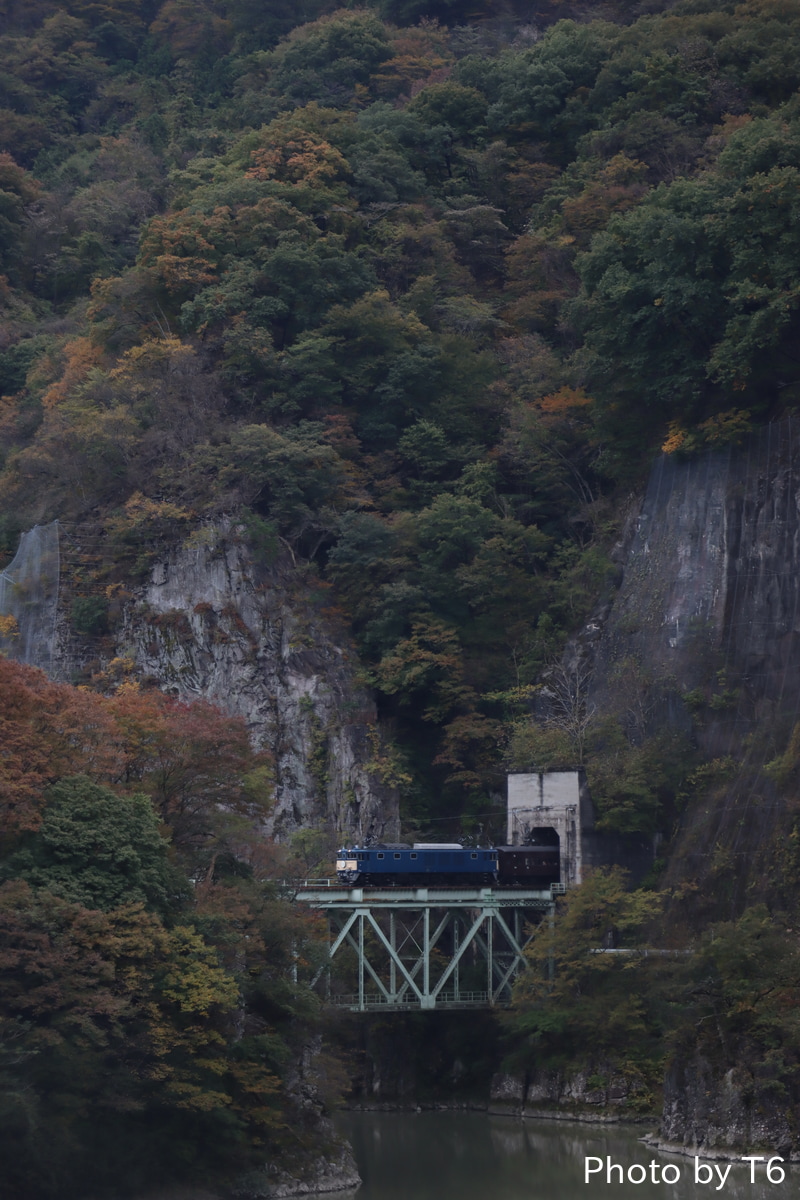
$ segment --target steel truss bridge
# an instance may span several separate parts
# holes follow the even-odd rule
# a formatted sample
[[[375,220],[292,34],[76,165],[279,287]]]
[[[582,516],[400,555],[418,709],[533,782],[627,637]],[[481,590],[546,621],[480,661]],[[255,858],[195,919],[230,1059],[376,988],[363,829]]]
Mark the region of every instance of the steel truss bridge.
[[[525,930],[546,915],[552,919],[556,896],[566,890],[559,883],[546,890],[474,888],[349,888],[330,886],[328,881],[311,881],[294,892],[296,900],[326,913],[329,930],[329,956],[313,982],[324,981],[327,1003],[353,1012],[393,1012],[470,1009],[508,1006],[514,977],[524,965],[524,951],[531,937]]]

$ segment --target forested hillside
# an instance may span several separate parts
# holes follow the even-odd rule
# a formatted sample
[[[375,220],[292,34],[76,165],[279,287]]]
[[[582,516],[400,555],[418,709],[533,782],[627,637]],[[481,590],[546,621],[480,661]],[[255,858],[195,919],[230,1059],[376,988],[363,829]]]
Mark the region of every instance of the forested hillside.
[[[262,555],[308,560],[349,620],[415,782],[407,801],[419,818],[485,810],[539,674],[599,600],[613,575],[606,552],[620,525],[614,496],[637,481],[661,443],[678,452],[730,440],[797,401],[797,334],[798,23],[790,1],[740,4],[688,3],[640,16],[630,10],[533,25],[492,11],[313,8],[293,30],[289,6],[258,16],[245,5],[32,5],[8,10],[3,49],[3,158],[2,540],[9,555],[19,530],[44,519],[99,521],[107,531],[107,558],[128,575],[140,545],[182,537],[206,518],[233,512],[247,521]]]
[[[119,613],[119,589],[141,582],[159,554],[223,519],[233,521],[263,568],[281,564],[351,632],[394,748],[407,830],[478,832],[512,768],[585,765],[605,830],[669,835],[680,807],[710,779],[690,740],[589,717],[578,680],[558,666],[565,644],[612,594],[619,565],[614,549],[654,456],[737,444],[755,427],[795,411],[800,399],[800,27],[795,0],[503,4],[480,0],[381,0],[358,7],[241,0],[0,0],[0,567],[12,559],[21,531],[50,520],[95,528],[101,552],[72,579],[75,633],[100,645]],[[87,1136],[112,1091],[121,1121],[162,1130],[164,1163],[179,1176],[196,1144],[219,1145],[217,1121],[231,1122],[223,1170],[244,1145],[285,1147],[292,1104],[280,1087],[292,1056],[298,991],[282,991],[299,945],[314,944],[277,901],[255,831],[269,792],[269,763],[253,760],[241,726],[104,673],[78,692],[1,661],[7,740],[0,754],[7,975],[2,1063],[20,1138],[55,1129],[41,1161],[40,1194],[51,1195],[62,1164],[99,1156],[98,1187],[113,1168]],[[106,832],[108,865],[87,874],[72,851],[86,824]],[[50,939],[33,999],[18,984],[47,929]],[[85,1074],[87,1094],[36,1087],[43,1063],[65,1081]],[[89,923],[97,952],[88,964],[79,957]],[[70,994],[62,1010],[52,997],[52,978]],[[28,1120],[18,1096],[45,1107]],[[244,1039],[236,1013],[253,1013]]]

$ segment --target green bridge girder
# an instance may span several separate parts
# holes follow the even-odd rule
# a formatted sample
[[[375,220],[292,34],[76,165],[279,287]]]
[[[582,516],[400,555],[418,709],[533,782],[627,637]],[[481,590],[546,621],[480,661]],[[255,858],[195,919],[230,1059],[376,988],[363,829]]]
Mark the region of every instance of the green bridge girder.
[[[502,1007],[509,1005],[514,978],[523,965],[530,923],[554,912],[555,896],[565,889],[559,884],[545,890],[474,888],[347,888],[328,885],[328,881],[315,881],[296,890],[294,899],[326,913],[329,929],[329,959],[313,982],[324,979],[328,1004],[356,1012],[386,1012],[448,1010]],[[342,968],[337,979],[336,965]]]

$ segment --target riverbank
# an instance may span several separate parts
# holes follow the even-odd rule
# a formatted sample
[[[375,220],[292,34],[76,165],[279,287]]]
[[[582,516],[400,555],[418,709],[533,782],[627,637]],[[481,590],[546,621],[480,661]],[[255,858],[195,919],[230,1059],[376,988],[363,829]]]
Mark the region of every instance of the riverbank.
[[[532,1195],[556,1195],[561,1200],[585,1200],[598,1190],[608,1200],[664,1200],[664,1182],[670,1183],[670,1200],[697,1200],[696,1165],[688,1159],[673,1164],[666,1158],[662,1161],[642,1139],[641,1127],[621,1122],[604,1126],[594,1122],[536,1119],[512,1120],[485,1112],[429,1111],[415,1112],[362,1111],[343,1114],[341,1128],[352,1139],[364,1184],[354,1200],[487,1200],[531,1200]],[[788,1177],[783,1185],[770,1183],[760,1167],[752,1184],[749,1164],[733,1162],[725,1180],[724,1200],[793,1200],[792,1180]],[[624,1180],[605,1180],[608,1162],[620,1166]],[[587,1188],[587,1163],[594,1172]],[[665,1166],[672,1176],[661,1180]]]
[[[469,1099],[415,1102],[367,1101],[348,1102],[341,1112],[359,1114],[389,1114],[402,1115],[434,1113],[469,1113],[484,1114],[488,1117],[505,1117],[522,1123],[551,1122],[600,1127],[652,1127],[661,1125],[662,1117],[658,1112],[633,1114],[623,1110],[603,1111],[569,1108],[520,1107],[484,1100]],[[635,1135],[641,1143],[658,1152],[705,1160],[739,1162],[746,1153],[762,1154],[766,1158],[779,1155],[787,1162],[800,1162],[800,1150],[794,1150],[788,1145],[777,1147],[763,1139],[724,1146],[699,1142],[682,1143],[664,1138],[657,1132]]]
[[[642,1136],[641,1141],[653,1150],[662,1153],[713,1161],[740,1162],[743,1157],[743,1153],[761,1155],[765,1162],[774,1157],[778,1158],[785,1162],[800,1162],[800,1151],[786,1149],[785,1154],[779,1154],[774,1150],[763,1146],[737,1147],[709,1147],[681,1144],[662,1140],[655,1134]]]
[[[618,1113],[530,1110],[522,1112],[493,1111],[489,1102],[472,1099],[449,1102],[442,1100],[413,1105],[376,1101],[351,1102],[335,1119],[340,1144],[348,1143],[354,1174],[349,1176],[347,1163],[329,1160],[309,1164],[302,1179],[257,1172],[231,1187],[213,1191],[206,1188],[166,1188],[138,1196],[135,1200],[277,1200],[294,1196],[329,1197],[340,1200],[454,1200],[530,1200],[532,1180],[547,1178],[561,1200],[585,1200],[585,1165],[589,1155],[597,1161],[648,1166],[654,1154],[680,1157],[681,1183],[671,1200],[697,1200],[689,1185],[698,1170],[692,1159],[731,1164],[725,1195],[730,1200],[791,1200],[792,1191],[761,1182],[761,1166],[755,1186],[744,1178],[743,1148],[691,1146],[667,1142],[654,1132],[643,1133],[642,1126],[653,1119],[641,1115],[633,1121]],[[634,1195],[633,1180],[618,1188],[597,1177],[609,1199]],[[649,1183],[634,1187],[638,1200],[663,1198],[663,1191]],[[798,1162],[800,1156],[792,1153],[785,1161]]]
[[[505,1116],[517,1119],[567,1121],[572,1121],[590,1124],[633,1124],[652,1125],[658,1120],[657,1115],[628,1115],[619,1112],[605,1113],[581,1110],[515,1109],[485,1101],[463,1100],[447,1101],[427,1101],[420,1104],[383,1101],[348,1103],[341,1108],[344,1112],[367,1113],[371,1112],[380,1113],[469,1112],[484,1113],[490,1116]]]
[[[335,1156],[318,1156],[298,1174],[268,1168],[262,1171],[252,1172],[238,1180],[224,1200],[231,1200],[282,1200],[295,1196],[314,1196],[351,1191],[358,1188],[362,1182],[351,1145],[346,1141],[340,1139]]]

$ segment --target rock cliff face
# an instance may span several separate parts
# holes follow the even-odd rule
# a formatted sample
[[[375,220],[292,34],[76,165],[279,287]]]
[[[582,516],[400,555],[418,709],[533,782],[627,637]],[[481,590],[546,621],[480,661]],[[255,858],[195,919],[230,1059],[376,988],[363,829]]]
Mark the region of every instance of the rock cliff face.
[[[660,1131],[659,1144],[676,1148],[687,1153],[723,1154],[747,1147],[767,1147],[774,1153],[788,1156],[797,1145],[797,1135],[790,1122],[791,1111],[785,1100],[761,1087],[750,1069],[743,1064],[720,1073],[701,1052],[677,1058],[665,1079],[664,1107]]]
[[[800,675],[800,423],[788,421],[761,430],[744,449],[719,451],[688,462],[662,456],[653,470],[625,562],[622,584],[609,616],[595,663],[601,689],[613,674],[612,665],[628,655],[659,675],[681,696],[711,682],[722,683],[717,677],[722,672],[741,689],[715,710],[721,714],[703,727],[703,744],[709,752],[728,753],[757,722],[778,714],[797,716]]]
[[[138,674],[152,678],[162,689],[185,699],[203,698],[246,720],[255,744],[272,752],[275,766],[275,802],[269,830],[281,839],[302,828],[322,828],[343,837],[397,839],[398,795],[393,783],[391,758],[377,722],[374,700],[358,679],[358,662],[342,624],[326,614],[290,569],[257,569],[244,543],[228,528],[203,530],[190,546],[176,549],[154,567],[150,581],[126,604],[116,635],[118,656],[132,658]]]
[[[668,884],[693,883],[708,897],[708,916],[731,918],[753,898],[775,898],[781,886],[774,868],[774,840],[786,833],[787,808],[763,766],[785,749],[800,712],[800,423],[788,420],[761,430],[747,445],[684,461],[664,456],[655,466],[623,560],[621,586],[593,643],[592,700],[598,711],[621,711],[640,735],[668,726],[684,731],[697,745],[701,759],[715,764],[702,795],[687,807],[672,853]]]
[[[800,716],[800,423],[788,420],[760,431],[746,445],[686,461],[664,457],[656,464],[623,557],[621,585],[593,643],[592,699],[597,706],[623,713],[644,734],[667,726],[684,731],[695,742],[704,773],[687,787],[686,806],[671,845],[664,885],[675,890],[669,919],[696,925],[736,918],[744,907],[765,899],[777,909],[797,908],[798,863],[791,850],[799,830],[793,789],[785,780],[798,777],[793,758],[782,781],[774,766],[787,751]],[[713,1155],[755,1145],[780,1150],[798,1144],[787,1114],[796,1111],[796,1097],[780,1097],[763,1082],[758,1050],[741,1043],[723,1048],[689,1043],[675,1053],[667,1076],[661,1139],[679,1149]]]
[[[601,1065],[570,1073],[553,1070],[533,1070],[524,1076],[504,1073],[497,1073],[491,1080],[489,1109],[492,1113],[555,1119],[578,1119],[600,1123],[637,1120],[645,1116],[651,1119],[655,1108],[655,1100],[646,1081],[630,1069],[625,1075]]]
[[[270,1162],[263,1169],[250,1172],[235,1182],[230,1194],[238,1200],[278,1200],[285,1197],[343,1191],[357,1188],[361,1182],[352,1149],[337,1132],[320,1099],[320,1083],[319,1057],[322,1047],[321,1038],[312,1040],[296,1060],[286,1082],[294,1105],[293,1126],[296,1135],[311,1132],[313,1139],[313,1149],[303,1145],[304,1137],[298,1136],[294,1154],[286,1155],[280,1163]]]

